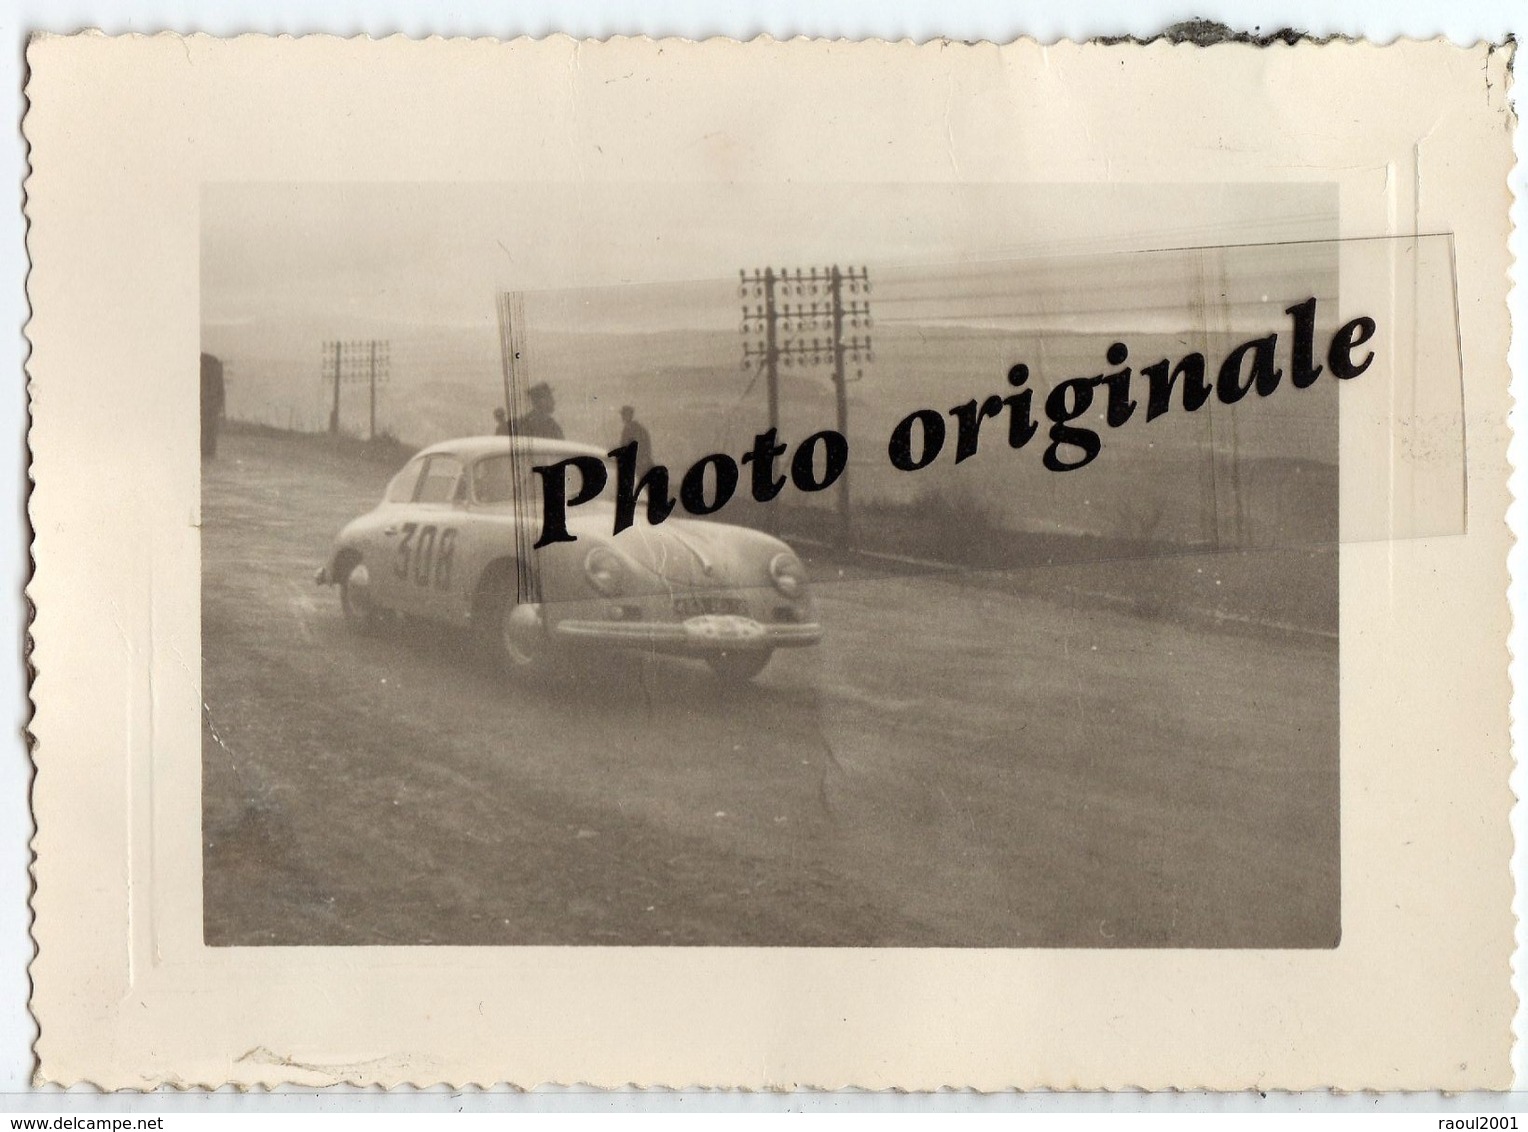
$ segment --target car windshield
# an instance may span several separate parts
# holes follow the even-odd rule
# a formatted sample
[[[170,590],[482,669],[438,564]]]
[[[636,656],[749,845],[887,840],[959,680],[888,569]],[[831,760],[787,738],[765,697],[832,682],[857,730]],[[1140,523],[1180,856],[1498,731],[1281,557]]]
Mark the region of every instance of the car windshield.
[[[390,482],[385,493],[385,501],[392,503],[403,503],[412,501],[424,462],[421,458],[416,458],[408,463]]]
[[[555,451],[536,455],[522,454],[494,455],[478,460],[472,470],[473,498],[480,504],[502,504],[514,502],[517,493],[514,481],[515,465],[519,464],[521,483],[519,494],[532,499],[540,499],[541,481],[531,472],[533,467],[550,465],[565,457]],[[615,477],[612,471],[603,490],[594,502],[613,503]],[[569,493],[578,489],[578,476],[576,472],[569,476]]]

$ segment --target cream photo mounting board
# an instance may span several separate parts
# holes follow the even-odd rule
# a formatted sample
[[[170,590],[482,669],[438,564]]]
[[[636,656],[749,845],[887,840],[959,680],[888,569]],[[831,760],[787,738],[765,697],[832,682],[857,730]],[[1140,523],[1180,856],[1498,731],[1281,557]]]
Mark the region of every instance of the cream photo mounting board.
[[[1270,45],[655,41],[338,39],[38,35],[29,45],[26,119],[34,554],[35,993],[40,1081],[117,1088],[382,1084],[941,1088],[1471,1089],[1508,1087],[1513,1022],[1507,568],[1509,47],[1422,42]],[[203,942],[198,396],[200,209],[206,185],[258,183],[340,183],[667,184],[679,195],[728,184],[1335,184],[1341,240],[1450,239],[1465,446],[1464,513],[1451,531],[1344,541],[1340,554],[1341,938],[1335,949],[1209,950],[623,947],[206,947]],[[1412,315],[1397,274],[1343,274],[1343,312]],[[1397,450],[1351,432],[1343,421],[1343,482]],[[1343,514],[1385,504],[1342,493]]]

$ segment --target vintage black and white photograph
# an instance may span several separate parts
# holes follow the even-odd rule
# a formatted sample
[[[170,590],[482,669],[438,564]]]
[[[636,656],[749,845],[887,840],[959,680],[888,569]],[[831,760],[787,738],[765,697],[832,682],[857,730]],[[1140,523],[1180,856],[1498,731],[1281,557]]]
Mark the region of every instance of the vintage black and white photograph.
[[[1363,364],[1365,329],[1338,310],[1336,194],[1329,185],[1107,186],[729,185],[683,194],[659,185],[223,184],[203,189],[201,301],[204,931],[209,945],[499,944],[976,947],[1332,948],[1340,941],[1337,385]]]

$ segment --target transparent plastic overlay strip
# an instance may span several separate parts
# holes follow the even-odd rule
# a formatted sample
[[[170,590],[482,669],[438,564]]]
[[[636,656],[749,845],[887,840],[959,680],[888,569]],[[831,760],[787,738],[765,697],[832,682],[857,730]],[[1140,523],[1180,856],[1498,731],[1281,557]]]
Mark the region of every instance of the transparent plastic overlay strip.
[[[774,533],[815,563],[817,581],[882,573],[1014,570],[1093,561],[1318,550],[1336,543],[1460,535],[1466,526],[1465,423],[1450,236],[1434,236],[1243,245],[911,267],[835,264],[747,267],[733,280],[527,293],[520,297],[522,351],[508,368],[517,406],[545,386],[564,436],[610,453],[635,442],[636,457],[603,456],[604,485],[594,493],[587,461],[549,477],[545,450],[524,457],[513,509],[540,537],[562,521],[571,540],[543,543],[542,555],[608,543],[634,556],[692,558],[685,544],[726,545],[725,523]],[[704,570],[688,584],[729,584]]]

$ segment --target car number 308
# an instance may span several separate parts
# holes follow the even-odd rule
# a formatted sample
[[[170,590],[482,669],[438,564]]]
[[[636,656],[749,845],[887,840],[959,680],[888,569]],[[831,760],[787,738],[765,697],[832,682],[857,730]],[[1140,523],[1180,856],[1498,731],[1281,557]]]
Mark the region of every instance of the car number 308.
[[[401,529],[402,539],[398,547],[394,563],[394,575],[405,582],[410,581],[420,587],[433,587],[443,590],[450,588],[457,529],[449,527],[440,530],[433,524],[421,526],[415,523],[406,523]]]

